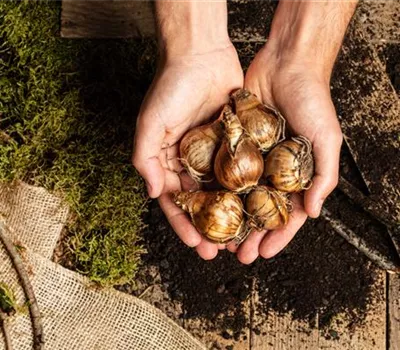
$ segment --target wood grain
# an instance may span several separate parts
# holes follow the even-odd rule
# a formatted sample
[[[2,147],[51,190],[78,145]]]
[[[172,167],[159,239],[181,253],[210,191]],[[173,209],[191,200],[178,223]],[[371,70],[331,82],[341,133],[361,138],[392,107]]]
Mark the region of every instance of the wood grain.
[[[388,350],[400,350],[400,275],[396,275],[390,274],[388,277],[389,284],[388,297],[388,333],[389,331],[388,338],[389,343]]]
[[[227,340],[224,334],[211,330],[214,328],[211,321],[203,318],[185,318],[184,321],[183,327],[204,344],[206,345],[207,349],[213,349],[224,350],[230,346],[235,350],[249,350],[253,348],[250,345],[250,327],[245,328],[241,333],[239,339],[235,339],[232,335],[229,329],[226,330],[230,336]],[[252,302],[250,297],[242,303],[242,309],[243,313],[247,318],[246,323],[250,326],[252,316],[251,307]],[[229,312],[219,315],[220,318],[232,316],[235,315],[229,315]]]
[[[319,345],[321,349],[344,350],[342,349],[361,350],[386,350],[386,273],[383,271],[377,271],[377,277],[372,288],[379,292],[370,302],[368,306],[369,308],[363,325],[359,326],[353,330],[351,328],[349,324],[346,326],[346,317],[343,315],[343,326],[337,329],[339,339],[334,340],[334,339],[329,340],[324,336],[324,332],[320,331]]]
[[[139,37],[155,36],[155,26],[153,10],[151,1],[134,1],[118,0],[96,1],[85,1],[63,0],[62,4],[61,23],[61,36],[67,38],[116,38]]]
[[[263,311],[260,311],[259,297],[256,290],[253,295],[253,315],[251,333],[251,350],[287,350],[291,349],[302,350],[318,349],[318,339],[319,337],[317,328],[311,328],[304,322],[293,320],[290,314],[280,315],[272,311],[266,317]]]
[[[335,337],[329,336],[328,330],[324,330],[318,329],[318,318],[314,328],[309,326],[307,323],[293,319],[289,314],[282,315],[272,312],[266,318],[262,313],[257,311],[258,307],[258,296],[256,292],[254,295],[254,316],[252,322],[253,326],[251,330],[251,350],[316,350],[320,349],[339,350],[386,350],[386,321],[385,272],[378,272],[374,286],[379,292],[370,305],[366,317],[364,325],[351,330],[349,326],[350,320],[344,315],[338,315],[336,320],[340,320],[342,326],[329,329],[330,334],[335,334]]]

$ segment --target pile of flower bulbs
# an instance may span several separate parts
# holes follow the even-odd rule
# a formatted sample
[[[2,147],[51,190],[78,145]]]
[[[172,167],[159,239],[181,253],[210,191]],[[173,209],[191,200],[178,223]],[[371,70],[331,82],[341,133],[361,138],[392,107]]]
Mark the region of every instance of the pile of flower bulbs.
[[[212,191],[174,192],[173,197],[175,203],[190,215],[193,224],[199,232],[213,243],[227,243],[233,240],[238,244],[244,240],[252,228],[258,231],[278,229],[285,226],[288,221],[291,204],[288,198],[290,193],[298,192],[310,188],[314,170],[311,142],[303,136],[297,136],[285,139],[285,119],[277,110],[261,103],[255,95],[241,88],[232,94],[230,105],[225,105],[218,119],[208,124],[199,126],[188,131],[180,141],[180,160],[192,178],[205,184],[216,180],[222,190]]]

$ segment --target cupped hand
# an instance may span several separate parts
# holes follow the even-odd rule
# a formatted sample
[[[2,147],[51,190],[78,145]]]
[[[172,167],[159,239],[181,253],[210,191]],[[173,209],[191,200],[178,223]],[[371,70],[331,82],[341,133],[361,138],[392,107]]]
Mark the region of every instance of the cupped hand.
[[[260,255],[265,258],[271,258],[279,252],[287,245],[309,216],[313,218],[318,217],[324,200],[337,185],[340,151],[342,140],[342,135],[330,94],[329,80],[330,72],[319,73],[320,70],[315,67],[312,62],[298,60],[293,62],[289,60],[283,62],[272,58],[268,51],[268,46],[258,53],[248,70],[245,79],[245,87],[256,95],[265,103],[270,104],[278,108],[287,120],[287,126],[293,135],[304,135],[312,142],[315,165],[315,174],[311,188],[302,195],[292,195],[293,208],[288,225],[281,229],[265,232],[252,232],[248,238],[239,248],[237,252],[238,258],[242,263],[251,263]],[[232,251],[236,250],[235,246],[231,244],[227,248]]]
[[[196,185],[183,170],[179,161],[179,141],[188,130],[198,125],[206,122],[229,100],[228,96],[234,90],[243,86],[243,73],[234,47],[230,43],[223,47],[206,53],[175,57],[163,61],[160,65],[154,80],[141,107],[137,121],[133,158],[133,164],[146,181],[149,196],[153,198],[159,198],[160,205],[172,227],[184,243],[191,247],[195,247],[199,255],[205,259],[212,259],[218,254],[218,248],[225,247],[215,245],[205,240],[195,229],[185,213],[174,204],[169,193],[176,190],[184,190],[195,189]]]

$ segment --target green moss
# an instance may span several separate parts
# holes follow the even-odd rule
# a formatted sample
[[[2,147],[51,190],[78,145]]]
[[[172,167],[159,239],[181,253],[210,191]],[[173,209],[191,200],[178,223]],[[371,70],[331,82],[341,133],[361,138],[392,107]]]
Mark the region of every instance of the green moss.
[[[70,40],[58,38],[60,4],[52,1],[30,1],[14,2],[0,2],[0,131],[0,181],[10,181],[20,179],[63,195],[71,207],[75,220],[68,226],[72,265],[92,279],[104,285],[116,285],[133,282],[143,250],[140,244],[140,233],[143,226],[142,217],[147,199],[142,181],[130,164],[134,119],[153,73],[155,44],[151,42]]]
[[[10,314],[14,313],[16,309],[16,302],[14,294],[9,287],[5,284],[0,282],[0,310],[5,313]]]

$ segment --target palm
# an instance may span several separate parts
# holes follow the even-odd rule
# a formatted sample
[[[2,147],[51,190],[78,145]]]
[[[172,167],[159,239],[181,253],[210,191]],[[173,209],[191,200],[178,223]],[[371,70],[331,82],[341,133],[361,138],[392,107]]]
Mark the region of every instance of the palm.
[[[335,112],[327,86],[310,72],[305,71],[301,74],[295,73],[288,71],[276,74],[269,79],[261,81],[258,72],[258,63],[255,59],[254,64],[249,70],[246,76],[246,85],[260,97],[264,102],[273,104],[283,113],[287,121],[287,125],[291,133],[305,136],[310,139],[313,144],[318,138],[318,134],[327,132],[327,127],[332,131],[340,131],[340,127],[336,118],[322,118],[323,114],[326,114],[335,116]]]
[[[312,143],[316,169],[313,187],[305,193],[304,198],[299,195],[295,195],[291,197],[294,205],[294,209],[288,224],[285,228],[269,232],[253,232],[238,251],[239,260],[245,263],[251,262],[260,254],[267,258],[272,257],[285,247],[305,221],[308,215],[315,217],[318,216],[317,202],[320,202],[321,196],[327,196],[335,185],[335,174],[337,178],[338,159],[341,140],[341,134],[334,107],[332,103],[329,91],[329,85],[314,74],[312,68],[308,69],[303,66],[278,67],[274,64],[266,65],[264,60],[256,56],[246,75],[244,86],[254,93],[264,102],[276,106],[286,118],[289,131],[293,134],[306,136]],[[229,250],[236,250],[231,245]]]
[[[142,106],[138,120],[134,158],[135,165],[147,181],[152,180],[150,193],[152,197],[158,197],[161,206],[172,226],[183,241],[190,246],[196,246],[200,255],[205,258],[213,258],[217,252],[217,248],[202,239],[181,210],[173,204],[168,193],[175,190],[186,190],[194,188],[195,184],[188,176],[181,172],[178,150],[179,141],[186,132],[193,127],[204,123],[214,115],[223,104],[228,102],[229,94],[234,90],[243,86],[243,73],[235,50],[232,45],[227,48],[206,54],[178,58],[162,64]],[[152,145],[150,150],[140,145]]]
[[[243,83],[243,74],[235,51],[232,46],[220,51],[195,57],[184,57],[162,65],[148,93],[142,109],[151,109],[152,121],[164,127],[166,133],[164,139],[165,144],[171,146],[177,143],[188,129],[203,123],[212,117],[215,112],[228,100],[227,96],[234,89],[240,87]]]

